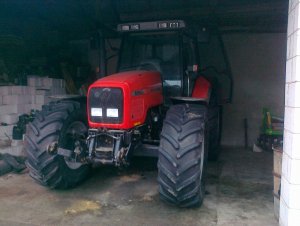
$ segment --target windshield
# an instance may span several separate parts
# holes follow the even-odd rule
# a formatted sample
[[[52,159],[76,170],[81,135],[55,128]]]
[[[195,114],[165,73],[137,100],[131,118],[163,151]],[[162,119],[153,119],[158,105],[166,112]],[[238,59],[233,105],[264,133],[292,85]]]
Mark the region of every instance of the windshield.
[[[151,70],[158,71],[162,74],[164,90],[168,92],[168,96],[174,95],[178,95],[181,89],[182,85],[181,75],[180,70],[180,64],[179,43],[179,39],[177,33],[168,33],[164,34],[160,33],[150,33],[146,34],[144,33],[142,34],[130,34],[124,38],[123,43],[123,48],[121,54],[119,71],[134,70]]]

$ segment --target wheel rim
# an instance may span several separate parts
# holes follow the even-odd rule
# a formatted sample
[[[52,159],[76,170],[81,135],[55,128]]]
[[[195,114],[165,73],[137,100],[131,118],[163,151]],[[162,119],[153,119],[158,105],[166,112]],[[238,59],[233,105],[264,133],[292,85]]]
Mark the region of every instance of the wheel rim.
[[[74,121],[76,122],[72,122],[68,127],[66,131],[67,134],[85,134],[87,131],[88,130],[86,125],[83,122],[79,121]]]
[[[65,149],[66,148],[72,150],[76,149],[75,148],[75,143],[78,139],[80,137],[85,138],[88,130],[87,126],[82,122],[80,121],[74,121],[68,126],[65,132],[65,134],[69,137],[65,138],[68,140],[66,144],[63,145]],[[80,168],[83,164],[79,162],[76,162],[76,160],[73,155],[72,157],[69,158],[65,157],[64,160],[68,167],[72,169],[76,169]]]

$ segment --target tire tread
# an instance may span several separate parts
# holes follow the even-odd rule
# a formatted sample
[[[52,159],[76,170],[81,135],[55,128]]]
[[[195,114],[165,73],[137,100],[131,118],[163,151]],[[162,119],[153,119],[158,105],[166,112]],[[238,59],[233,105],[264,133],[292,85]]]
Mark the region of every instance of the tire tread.
[[[167,113],[162,132],[159,150],[158,171],[159,192],[161,199],[181,207],[191,207],[201,205],[204,195],[200,188],[201,187],[200,174],[201,173],[200,166],[201,158],[202,144],[204,140],[205,119],[206,109],[200,105],[200,107],[186,104],[172,106]],[[197,142],[189,143],[190,139]]]
[[[73,172],[65,163],[62,156],[52,155],[47,152],[47,142],[54,141],[58,141],[61,131],[67,118],[71,116],[75,111],[80,111],[80,103],[72,100],[62,100],[64,101],[52,102],[42,107],[42,111],[38,112],[34,121],[28,124],[26,132],[24,145],[27,156],[26,166],[28,167],[30,176],[39,183],[50,188],[68,188],[76,185],[86,177],[87,173],[87,167],[83,166],[76,170],[78,172]],[[76,177],[70,176],[70,172],[76,173]]]

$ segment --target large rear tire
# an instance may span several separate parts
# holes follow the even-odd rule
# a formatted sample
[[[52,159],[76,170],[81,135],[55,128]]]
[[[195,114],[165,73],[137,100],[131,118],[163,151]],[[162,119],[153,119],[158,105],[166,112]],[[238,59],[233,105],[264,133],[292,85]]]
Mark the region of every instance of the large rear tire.
[[[205,126],[206,124],[206,108],[202,106],[198,106],[185,104],[171,106],[168,111],[163,126],[159,149],[158,172],[159,191],[161,199],[181,207],[188,207],[199,206],[202,204],[205,193],[205,180],[207,157],[206,144],[205,140],[207,139]]]
[[[88,165],[75,162],[73,158],[67,158],[57,154],[56,152],[52,153],[49,152],[49,146],[57,145],[62,148],[74,150],[75,138],[86,136],[88,130],[87,123],[86,108],[84,104],[71,100],[63,100],[65,101],[54,102],[44,106],[41,112],[39,112],[33,122],[28,124],[25,137],[25,148],[27,155],[27,160],[26,164],[29,170],[30,176],[42,185],[52,188],[68,188],[73,187],[85,179],[87,176],[89,169]]]

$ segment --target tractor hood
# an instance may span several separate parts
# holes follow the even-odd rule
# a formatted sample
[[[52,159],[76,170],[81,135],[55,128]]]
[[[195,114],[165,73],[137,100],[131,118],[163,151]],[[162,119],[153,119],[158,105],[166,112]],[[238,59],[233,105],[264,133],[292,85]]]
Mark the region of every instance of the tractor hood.
[[[162,87],[162,82],[160,73],[155,71],[127,71],[118,73],[99,79],[89,87],[88,96],[88,105],[89,127],[95,128],[129,129],[141,124],[145,121],[149,109],[155,106],[161,105],[163,102]]]

